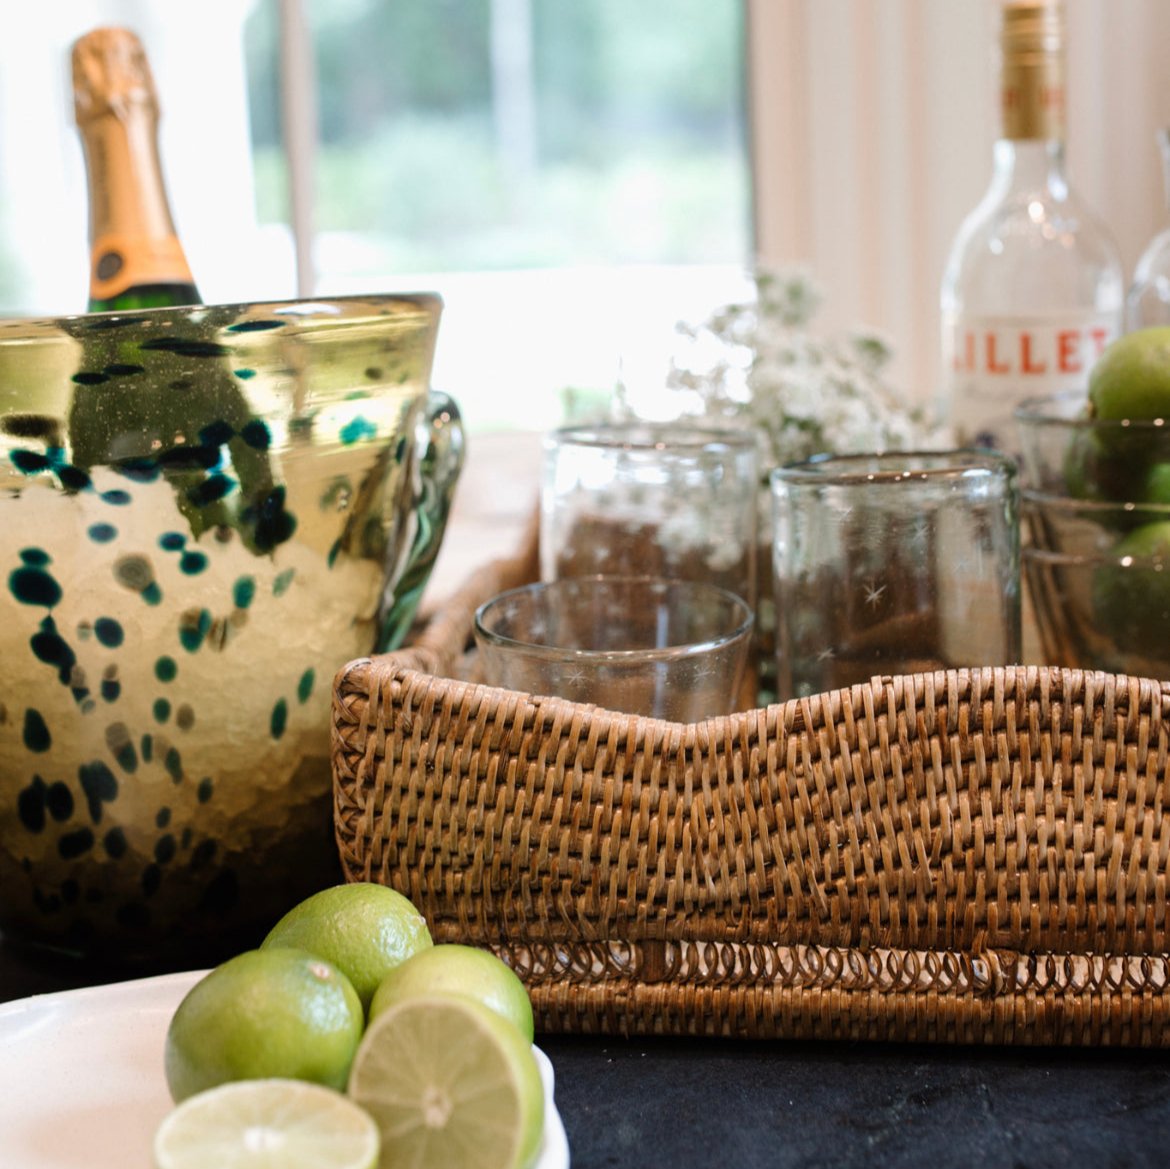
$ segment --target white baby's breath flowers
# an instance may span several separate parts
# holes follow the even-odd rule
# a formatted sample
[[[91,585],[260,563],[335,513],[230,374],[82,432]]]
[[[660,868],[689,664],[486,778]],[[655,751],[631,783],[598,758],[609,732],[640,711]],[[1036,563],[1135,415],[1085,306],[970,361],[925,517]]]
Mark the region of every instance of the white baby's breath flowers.
[[[838,336],[818,337],[808,327],[822,301],[821,289],[803,269],[760,270],[754,274],[756,298],[720,307],[702,324],[680,323],[677,328],[687,352],[672,361],[667,384],[680,393],[680,413],[687,417],[750,428],[758,437],[761,471],[824,452],[837,454],[946,446],[948,437],[929,423],[920,410],[910,407],[887,379],[886,370],[893,354],[889,342],[875,330],[856,329]]]

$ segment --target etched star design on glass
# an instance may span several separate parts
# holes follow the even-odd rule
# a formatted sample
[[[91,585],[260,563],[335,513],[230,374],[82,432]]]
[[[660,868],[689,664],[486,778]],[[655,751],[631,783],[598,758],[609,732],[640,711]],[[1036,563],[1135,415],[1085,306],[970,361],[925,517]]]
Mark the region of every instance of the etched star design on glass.
[[[871,578],[862,585],[866,605],[871,608],[875,608],[880,604],[883,597],[887,590],[887,584],[877,585],[875,581]]]

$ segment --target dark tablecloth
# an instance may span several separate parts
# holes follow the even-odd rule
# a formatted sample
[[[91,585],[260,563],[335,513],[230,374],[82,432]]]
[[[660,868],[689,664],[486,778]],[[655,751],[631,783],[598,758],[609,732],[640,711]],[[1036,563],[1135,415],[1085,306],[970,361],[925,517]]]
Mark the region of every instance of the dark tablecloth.
[[[1161,1166],[1170,1161],[1170,1055],[1156,1051],[957,1048],[875,1044],[712,1041],[540,1035],[537,1042],[550,1056],[557,1075],[556,1098],[568,1135],[574,1169],[626,1166],[636,1169],[726,1166],[732,1169],[926,1166],[934,1169],[1001,1166],[1010,1169]],[[128,972],[22,949],[0,938],[0,1000],[115,981]]]

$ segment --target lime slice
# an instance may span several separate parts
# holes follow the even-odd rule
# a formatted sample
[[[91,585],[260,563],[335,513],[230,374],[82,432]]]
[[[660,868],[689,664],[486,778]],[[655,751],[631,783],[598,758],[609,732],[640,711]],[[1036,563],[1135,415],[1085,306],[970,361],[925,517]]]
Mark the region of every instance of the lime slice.
[[[379,1162],[379,1137],[376,1125],[369,1115],[342,1094],[316,1084],[282,1078],[231,1082],[190,1097],[169,1114],[156,1133],[154,1145],[155,1169],[311,1169],[375,1169]]]
[[[374,1118],[381,1133],[383,1169],[407,1165],[415,1169],[523,1169],[533,1163],[540,1148],[544,1119],[544,1094],[540,1071],[530,1043],[513,1024],[476,1000],[452,995],[423,995],[406,999],[386,1009],[369,1026],[354,1061],[348,1089],[351,1098]]]

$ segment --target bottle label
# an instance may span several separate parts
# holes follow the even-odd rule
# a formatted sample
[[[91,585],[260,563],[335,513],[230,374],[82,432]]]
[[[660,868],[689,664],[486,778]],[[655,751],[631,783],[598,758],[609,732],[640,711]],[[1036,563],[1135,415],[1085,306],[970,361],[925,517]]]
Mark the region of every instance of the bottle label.
[[[945,334],[947,351],[944,355],[951,389],[950,420],[960,445],[988,446],[1011,452],[1016,446],[1016,426],[1013,415],[1015,407],[1026,398],[1068,390],[1087,390],[1089,373],[1098,356],[1119,333],[1117,313],[1064,314],[1059,318],[960,317]]]
[[[174,236],[152,237],[138,235],[109,233],[94,239],[91,252],[90,294],[92,299],[105,300],[113,298],[131,287],[164,284],[194,284],[193,278],[179,241]]]

